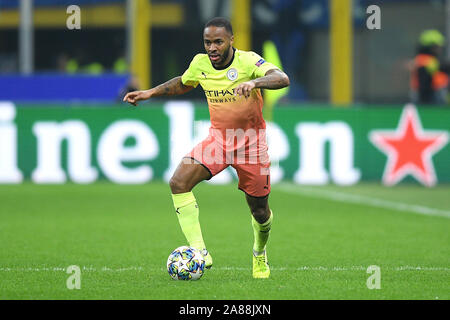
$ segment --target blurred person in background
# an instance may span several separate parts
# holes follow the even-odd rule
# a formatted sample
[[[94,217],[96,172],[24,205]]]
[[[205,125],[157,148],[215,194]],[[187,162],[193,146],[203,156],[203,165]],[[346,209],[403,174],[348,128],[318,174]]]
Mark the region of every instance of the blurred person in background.
[[[275,44],[277,53],[280,56],[282,68],[290,71],[290,89],[287,93],[290,99],[295,100],[304,100],[308,98],[304,83],[302,83],[301,75],[306,73],[307,63],[305,58],[306,50],[307,35],[301,14],[302,8],[302,0],[260,0],[255,2],[254,9],[255,20],[260,23],[263,29],[269,31],[266,36],[266,42],[271,41]],[[263,54],[265,58],[266,52],[264,52],[264,43],[263,45]]]
[[[414,103],[421,104],[445,104],[449,103],[448,98],[448,91],[450,67],[448,63],[441,62],[439,58],[442,53],[445,40],[444,36],[437,30],[426,30],[420,35],[418,53],[410,65],[411,73],[410,87],[411,89],[411,98]]]

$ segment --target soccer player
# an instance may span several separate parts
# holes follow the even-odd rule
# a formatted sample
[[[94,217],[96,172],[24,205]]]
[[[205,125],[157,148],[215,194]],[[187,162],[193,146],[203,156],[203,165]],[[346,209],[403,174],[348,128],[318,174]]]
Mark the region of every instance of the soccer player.
[[[266,247],[273,219],[273,214],[269,207],[268,201],[270,186],[269,160],[265,132],[266,125],[262,115],[263,102],[260,89],[279,89],[289,85],[289,78],[285,73],[253,52],[242,51],[233,47],[234,36],[230,22],[226,18],[217,17],[206,23],[203,33],[203,40],[206,54],[196,54],[185,73],[149,90],[130,92],[122,99],[136,106],[138,101],[145,100],[154,97],[178,95],[186,93],[199,85],[203,88],[209,106],[211,125],[209,136],[184,157],[175,171],[170,181],[173,202],[181,228],[190,246],[199,249],[205,258],[207,269],[213,265],[212,257],[206,249],[199,222],[199,209],[192,190],[199,182],[210,179],[231,165],[237,172],[239,180],[238,188],[243,191],[252,215],[252,224],[254,232],[253,257],[253,278],[268,278],[270,274],[266,251]]]

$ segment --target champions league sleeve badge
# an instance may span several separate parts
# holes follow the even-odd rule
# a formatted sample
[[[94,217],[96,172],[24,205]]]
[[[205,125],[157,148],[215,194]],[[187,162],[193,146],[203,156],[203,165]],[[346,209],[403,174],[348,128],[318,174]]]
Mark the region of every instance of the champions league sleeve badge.
[[[265,60],[264,59],[260,59],[259,61],[254,64],[258,67],[262,65],[264,62],[265,64]]]

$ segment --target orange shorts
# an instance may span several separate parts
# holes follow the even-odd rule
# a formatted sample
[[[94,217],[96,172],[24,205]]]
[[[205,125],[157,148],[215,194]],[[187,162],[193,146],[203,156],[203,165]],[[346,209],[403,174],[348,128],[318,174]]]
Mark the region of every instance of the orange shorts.
[[[260,145],[254,144],[255,148],[251,148],[247,145],[239,151],[234,148],[227,148],[220,142],[210,134],[207,138],[195,146],[192,151],[185,155],[184,160],[197,162],[204,166],[210,173],[210,179],[231,165],[236,171],[239,179],[238,188],[247,194],[254,197],[264,197],[268,195],[271,189],[270,180],[270,163],[267,151],[267,146],[265,142]]]

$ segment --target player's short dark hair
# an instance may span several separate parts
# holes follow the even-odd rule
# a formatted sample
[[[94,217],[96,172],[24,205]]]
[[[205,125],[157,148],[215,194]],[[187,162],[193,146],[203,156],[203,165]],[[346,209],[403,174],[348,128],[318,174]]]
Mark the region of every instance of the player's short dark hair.
[[[225,28],[232,36],[233,34],[232,25],[228,19],[221,17],[215,17],[207,22],[204,27],[205,29],[210,26],[221,27]]]

